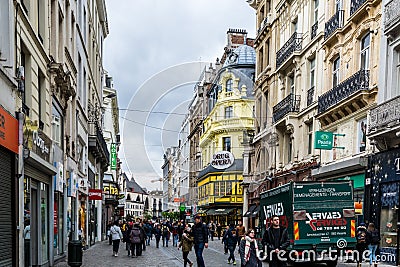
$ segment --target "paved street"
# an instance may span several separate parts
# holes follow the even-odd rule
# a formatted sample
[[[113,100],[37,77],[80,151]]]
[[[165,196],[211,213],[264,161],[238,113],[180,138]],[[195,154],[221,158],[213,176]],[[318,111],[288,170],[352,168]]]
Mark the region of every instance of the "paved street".
[[[112,257],[112,246],[108,245],[108,241],[101,242],[83,252],[83,266],[87,267],[114,266],[125,266],[170,267],[183,266],[182,252],[170,244],[168,248],[162,246],[158,249],[155,248],[155,240],[153,239],[150,246],[143,252],[143,256],[136,258],[131,258],[127,256],[127,252],[125,249],[125,244],[121,244],[118,257]],[[228,256],[223,254],[223,247],[220,241],[214,238],[214,241],[210,241],[209,248],[204,250],[204,255],[206,266],[233,266],[227,264],[226,261]],[[337,267],[351,267],[356,266],[356,263],[339,263]],[[194,251],[189,254],[189,259],[195,263],[194,266],[197,266]],[[60,267],[64,267],[68,266],[66,260],[64,262],[60,262],[54,266]],[[240,266],[239,256],[237,253],[237,266]],[[309,264],[301,264],[298,266],[308,267],[311,265]],[[393,265],[387,265],[379,264],[380,267],[391,266]],[[322,264],[314,265],[315,267],[326,266]],[[363,267],[369,266],[369,263],[364,263]],[[268,264],[264,263],[264,267],[268,267]]]

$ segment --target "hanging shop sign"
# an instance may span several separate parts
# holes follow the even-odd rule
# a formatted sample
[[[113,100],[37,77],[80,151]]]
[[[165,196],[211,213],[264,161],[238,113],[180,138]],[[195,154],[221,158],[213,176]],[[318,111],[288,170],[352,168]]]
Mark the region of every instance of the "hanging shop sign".
[[[17,154],[18,154],[18,120],[13,117],[5,110],[0,106],[0,145],[3,146],[8,149]]]
[[[102,190],[100,189],[89,189],[89,200],[102,200]]]
[[[315,149],[331,150],[333,146],[333,133],[331,132],[316,131],[315,134]]]
[[[67,193],[68,197],[76,197],[76,193],[78,185],[76,174],[72,171],[70,171],[70,177],[68,179],[67,189]]]
[[[116,170],[117,164],[117,145],[116,143],[112,143],[111,146],[111,150],[110,148],[111,152],[110,155],[111,159],[110,160],[111,170]]]
[[[104,185],[103,190],[104,191],[106,195],[119,195],[119,191],[117,187],[111,184],[106,184],[108,185]]]
[[[63,192],[64,178],[64,173],[63,164],[59,162],[55,162],[54,165],[56,167],[57,171],[56,175],[54,175],[54,190],[56,191]]]
[[[211,161],[211,166],[217,169],[225,169],[233,165],[234,161],[234,157],[232,153],[228,151],[220,151],[213,155]]]

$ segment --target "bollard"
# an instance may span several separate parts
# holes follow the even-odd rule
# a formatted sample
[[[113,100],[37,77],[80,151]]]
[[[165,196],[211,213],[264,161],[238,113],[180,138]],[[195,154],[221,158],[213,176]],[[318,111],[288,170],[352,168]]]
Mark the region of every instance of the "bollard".
[[[68,244],[68,265],[72,267],[80,267],[82,264],[82,241],[80,240],[71,240]]]

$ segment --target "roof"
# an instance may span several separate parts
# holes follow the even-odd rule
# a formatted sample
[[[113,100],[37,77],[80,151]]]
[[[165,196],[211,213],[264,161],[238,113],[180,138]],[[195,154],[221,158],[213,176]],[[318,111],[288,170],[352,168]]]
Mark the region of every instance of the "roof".
[[[131,180],[127,180],[126,187],[128,192],[138,193],[141,194],[147,194],[145,195],[149,194],[145,191],[143,189],[134,179],[133,177]]]
[[[255,65],[256,63],[256,55],[255,50],[254,48],[247,45],[242,45],[238,47],[235,50],[229,54],[226,61],[225,62],[223,67],[234,65]]]

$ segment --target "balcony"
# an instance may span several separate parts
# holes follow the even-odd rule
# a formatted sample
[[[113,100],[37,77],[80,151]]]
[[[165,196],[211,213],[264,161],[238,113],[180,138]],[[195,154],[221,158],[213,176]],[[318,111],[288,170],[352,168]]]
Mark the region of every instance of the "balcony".
[[[379,105],[371,110],[368,127],[368,136],[375,135],[383,135],[387,132],[393,131],[393,129],[398,129],[395,131],[398,131],[400,127],[400,96],[391,99]]]
[[[257,31],[257,35],[255,41],[256,46],[266,34],[267,33],[272,21],[273,21],[273,18],[271,13],[268,13],[266,17],[264,19],[260,25],[260,26]]]
[[[316,37],[318,28],[318,21],[314,23],[311,28],[311,40],[312,40]]]
[[[276,68],[278,68],[296,51],[301,51],[302,47],[302,34],[300,33],[295,32],[283,46],[277,53],[276,56]]]
[[[340,10],[336,12],[334,16],[330,18],[328,22],[325,23],[325,27],[324,34],[325,41],[338,29],[342,28],[343,27],[344,15],[344,10]]]
[[[308,88],[307,95],[307,107],[311,105],[313,103],[314,99],[314,94],[315,88],[314,86],[312,87],[309,89]]]
[[[384,6],[384,30],[386,35],[389,30],[393,30],[399,25],[400,19],[400,6],[398,1],[396,0],[392,0]]]
[[[110,155],[107,146],[106,142],[104,138],[101,130],[97,123],[89,123],[89,150],[93,155],[99,159],[102,164],[104,169],[108,167],[110,159]]]
[[[368,0],[351,0],[350,9],[350,16],[351,16]]]
[[[291,93],[276,105],[273,108],[273,118],[275,123],[287,115],[292,112],[299,112],[300,108],[300,95],[295,95]]]
[[[324,94],[318,97],[318,117],[320,120],[322,127],[351,114],[374,102],[376,100],[370,95],[376,94],[376,90],[369,90],[369,70],[360,70],[347,79]]]

